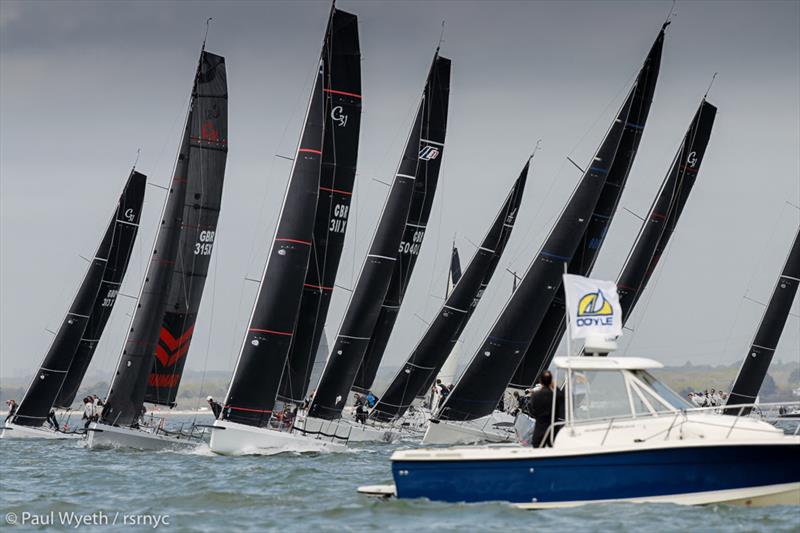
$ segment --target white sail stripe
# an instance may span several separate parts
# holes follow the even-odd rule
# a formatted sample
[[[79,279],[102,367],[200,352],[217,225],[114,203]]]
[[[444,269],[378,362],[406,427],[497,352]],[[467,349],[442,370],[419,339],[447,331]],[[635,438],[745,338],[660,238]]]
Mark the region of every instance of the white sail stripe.
[[[496,251],[497,250],[487,248],[482,246],[478,249],[482,250],[487,251],[491,253],[495,253]]]
[[[513,228],[513,225],[512,224],[504,223],[503,225],[506,227]]]
[[[384,308],[395,309],[399,309],[400,307],[399,305],[395,306],[396,305],[390,305],[382,304],[381,308],[382,307]]]
[[[353,336],[341,334],[338,336],[341,338],[346,338],[360,340],[369,340],[372,338],[370,337],[363,337]]]
[[[122,282],[120,281],[102,280],[102,283],[105,283],[115,285],[121,285]]]
[[[407,221],[406,226],[412,227],[425,229],[427,226],[425,225],[409,223]]]
[[[792,277],[794,276],[784,275],[779,276],[782,278],[789,279],[791,280],[800,282],[800,278]]]
[[[774,351],[777,349],[764,346],[753,344],[752,347],[761,349],[765,350]]]
[[[403,174],[398,173],[397,175],[396,173],[396,177],[403,177],[414,180],[416,179],[416,177],[411,175]]]
[[[368,257],[372,257],[390,260],[391,261],[396,261],[396,257],[391,257],[374,254],[368,254]]]
[[[463,313],[467,313],[469,311],[461,309],[453,307],[448,305],[444,305],[443,307],[451,310]]]
[[[49,372],[60,373],[66,373],[69,371],[65,370],[58,370],[41,367],[42,368],[39,370],[44,370]]]
[[[421,138],[420,141],[426,143],[436,145],[442,147],[444,147],[444,143],[439,142],[427,139],[425,139]]]
[[[130,222],[125,220],[117,219],[116,218],[116,222],[136,227],[140,226],[138,225],[140,224]]]
[[[86,315],[74,313],[68,312],[67,315],[70,316],[70,315],[73,316],[84,318],[89,318],[89,315]]]
[[[108,260],[107,258],[103,258],[98,256],[96,256],[92,259],[95,260],[97,260],[103,262],[108,262]]]
[[[99,339],[91,339],[81,338],[80,341],[83,342],[98,342],[101,340]]]

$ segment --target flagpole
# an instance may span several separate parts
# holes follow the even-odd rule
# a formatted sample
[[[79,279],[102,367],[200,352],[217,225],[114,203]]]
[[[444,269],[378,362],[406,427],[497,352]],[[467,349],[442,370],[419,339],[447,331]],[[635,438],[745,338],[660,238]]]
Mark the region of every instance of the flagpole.
[[[565,281],[562,281],[562,288],[564,291],[565,313],[566,327],[566,340],[567,358],[571,357],[571,333],[569,315],[570,317],[569,308],[566,299],[566,292]],[[568,263],[564,261],[564,274],[568,274]]]

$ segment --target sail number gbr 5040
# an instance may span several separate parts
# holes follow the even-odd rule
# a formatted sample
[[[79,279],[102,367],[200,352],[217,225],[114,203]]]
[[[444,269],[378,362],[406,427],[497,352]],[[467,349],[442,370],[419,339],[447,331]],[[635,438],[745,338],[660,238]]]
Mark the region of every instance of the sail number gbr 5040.
[[[401,241],[398,252],[403,254],[418,255],[421,244],[424,237],[425,232],[423,229],[419,229],[414,232],[412,238],[410,242],[406,240]]]

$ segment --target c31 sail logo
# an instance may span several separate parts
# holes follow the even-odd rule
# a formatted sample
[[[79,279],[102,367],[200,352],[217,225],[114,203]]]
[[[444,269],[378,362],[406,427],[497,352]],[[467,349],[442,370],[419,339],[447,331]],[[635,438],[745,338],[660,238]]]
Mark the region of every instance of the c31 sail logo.
[[[331,118],[337,126],[342,127],[346,126],[349,116],[343,113],[343,106],[337,106],[332,109],[330,114]]]
[[[601,289],[597,291],[585,294],[579,301],[576,320],[577,327],[596,326],[613,326],[614,316],[613,306],[607,301]]]

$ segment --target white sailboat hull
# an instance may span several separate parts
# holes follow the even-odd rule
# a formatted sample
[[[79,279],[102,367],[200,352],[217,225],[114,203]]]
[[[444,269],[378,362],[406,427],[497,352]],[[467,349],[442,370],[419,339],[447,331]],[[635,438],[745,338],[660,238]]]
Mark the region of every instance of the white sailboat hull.
[[[513,430],[513,420],[509,415],[505,415],[510,419],[512,426],[508,427],[508,431],[494,427],[494,423],[498,420],[495,414],[472,421],[461,422],[437,421],[430,421],[422,441],[423,444],[469,444],[485,442],[495,443],[514,442],[515,434]],[[506,419],[503,423],[510,423]]]
[[[223,455],[271,455],[288,452],[304,453],[341,452],[346,450],[346,445],[303,435],[299,433],[255,427],[222,420],[216,420],[211,431],[210,447],[213,452]]]
[[[197,440],[190,440],[185,437],[161,434],[141,429],[111,426],[99,423],[91,423],[88,429],[87,446],[91,448],[131,448],[145,450],[186,449],[198,446],[201,441]]]
[[[83,438],[85,434],[71,433],[66,433],[52,430],[48,427],[35,427],[18,425],[7,422],[0,430],[0,438],[5,439],[36,439],[59,440],[71,440]]]

